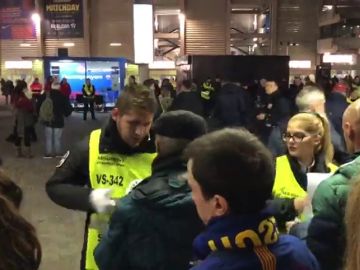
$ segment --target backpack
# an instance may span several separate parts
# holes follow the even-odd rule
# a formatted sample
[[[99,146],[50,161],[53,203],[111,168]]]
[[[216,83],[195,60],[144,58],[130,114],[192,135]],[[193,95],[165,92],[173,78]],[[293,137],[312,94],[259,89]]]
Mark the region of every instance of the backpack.
[[[54,117],[53,106],[53,102],[51,98],[49,93],[47,93],[46,96],[45,100],[43,102],[40,107],[39,116],[40,121],[43,123],[47,123],[52,122]]]

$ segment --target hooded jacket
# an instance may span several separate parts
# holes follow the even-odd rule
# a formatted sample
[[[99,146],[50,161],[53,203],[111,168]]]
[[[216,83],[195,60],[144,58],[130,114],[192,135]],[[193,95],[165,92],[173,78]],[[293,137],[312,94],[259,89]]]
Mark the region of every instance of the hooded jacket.
[[[319,185],[315,192],[312,203],[314,215],[308,230],[307,244],[318,260],[323,270],[335,270],[342,269],[346,238],[344,220],[346,204],[352,178],[360,173],[360,153],[356,153],[357,157],[353,162],[344,165],[339,168],[336,173]]]
[[[179,154],[162,158],[156,158],[153,163],[152,175],[139,184],[132,192],[118,201],[118,206],[111,219],[108,232],[103,237],[94,254],[97,263],[100,270],[134,269],[139,270],[169,270],[180,270],[189,269],[189,263],[191,259],[192,241],[202,228],[201,222],[197,216],[196,210],[191,198],[191,193],[186,181],[182,176],[186,171],[185,163],[181,159]]]
[[[290,236],[279,236],[274,219],[266,210],[258,214],[241,216],[233,215],[225,216],[211,220],[207,227],[206,231],[199,235],[194,242],[194,248],[196,253],[201,261],[198,265],[192,268],[192,270],[252,270],[276,270],[315,270],[319,269],[315,258],[303,243],[297,238]]]

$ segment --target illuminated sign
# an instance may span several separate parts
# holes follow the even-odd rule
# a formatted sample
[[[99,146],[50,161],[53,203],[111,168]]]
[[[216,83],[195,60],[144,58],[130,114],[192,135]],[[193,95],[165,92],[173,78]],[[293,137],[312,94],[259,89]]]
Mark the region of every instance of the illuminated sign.
[[[327,53],[326,52],[323,56],[323,62],[326,63],[331,63],[346,64],[355,65],[357,61],[356,62],[357,58],[356,55],[351,54],[337,55],[334,54],[334,55]]]
[[[293,60],[289,61],[289,66],[290,68],[307,69],[311,68],[311,61],[309,60]]]
[[[5,69],[32,69],[33,67],[32,61],[5,61]]]
[[[175,69],[175,63],[172,61],[154,61],[154,62],[149,64],[149,68],[152,69]]]
[[[134,45],[135,63],[140,64],[149,64],[153,62],[154,53],[153,22],[153,6],[148,4],[134,4],[133,14],[134,22]]]

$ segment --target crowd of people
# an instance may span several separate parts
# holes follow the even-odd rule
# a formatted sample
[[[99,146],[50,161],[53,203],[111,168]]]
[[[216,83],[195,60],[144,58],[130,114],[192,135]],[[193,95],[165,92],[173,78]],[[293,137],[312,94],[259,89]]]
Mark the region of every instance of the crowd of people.
[[[349,84],[344,80],[320,80],[318,85],[308,77],[304,83],[297,77],[289,88],[275,82],[262,79],[258,83],[247,85],[216,79],[197,85],[190,80],[183,80],[175,87],[166,79],[159,88],[157,81],[150,79],[141,84],[131,77],[103,128],[95,130],[64,155],[46,185],[46,193],[53,202],[65,208],[87,213],[81,268],[106,270],[119,269],[250,269],[359,270],[359,231],[360,221],[357,215],[360,193],[360,104],[352,90],[339,91],[339,84]],[[1,171],[0,178],[0,206],[6,208],[0,216],[0,243],[13,235],[20,241],[11,246],[0,244],[0,259],[7,263],[4,269],[38,269],[41,258],[41,248],[33,228],[18,212],[22,191]],[[61,95],[56,84],[52,83],[50,92],[39,98],[41,105],[50,96]],[[95,91],[89,82],[84,90],[88,96]],[[55,136],[56,127],[50,124],[48,132]],[[351,83],[351,89],[360,82],[357,76]],[[18,117],[15,126],[18,133],[20,123]]]

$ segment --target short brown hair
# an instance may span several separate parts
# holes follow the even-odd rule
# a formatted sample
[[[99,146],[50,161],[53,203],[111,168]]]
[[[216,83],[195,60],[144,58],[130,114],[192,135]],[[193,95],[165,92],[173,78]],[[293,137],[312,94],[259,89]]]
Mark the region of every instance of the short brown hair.
[[[187,158],[192,160],[192,174],[200,186],[203,194],[206,199],[210,199],[215,195],[220,195],[226,199],[229,205],[231,212],[235,214],[246,214],[258,212],[265,207],[266,200],[271,199],[275,173],[274,166],[270,152],[267,149],[255,136],[246,130],[242,129],[232,129],[228,128],[210,133],[193,141],[188,147],[185,152]]]
[[[125,87],[123,91],[117,101],[116,106],[119,110],[121,114],[123,114],[133,109],[138,110],[144,110],[151,113],[155,113],[156,109],[156,101],[151,93],[145,86],[141,85],[133,85]]]

